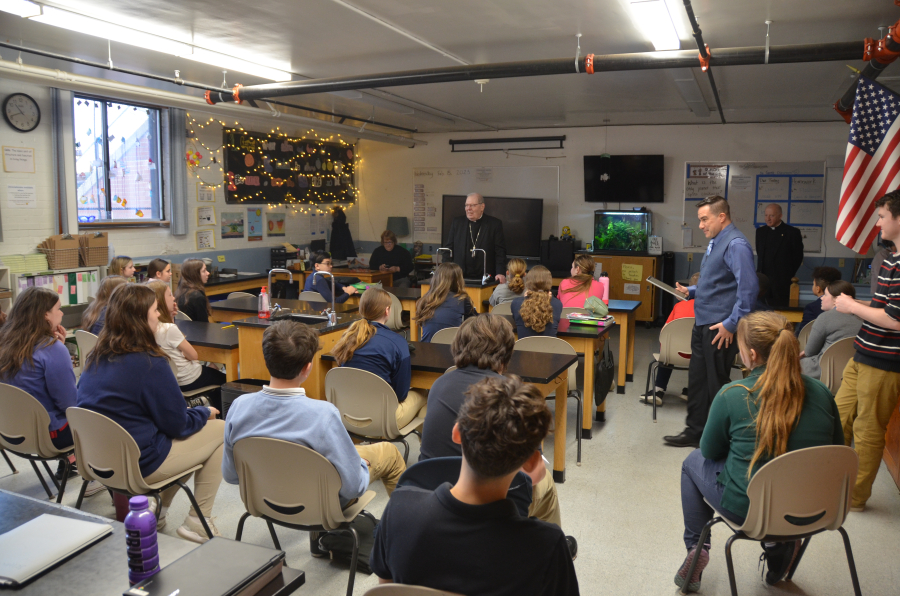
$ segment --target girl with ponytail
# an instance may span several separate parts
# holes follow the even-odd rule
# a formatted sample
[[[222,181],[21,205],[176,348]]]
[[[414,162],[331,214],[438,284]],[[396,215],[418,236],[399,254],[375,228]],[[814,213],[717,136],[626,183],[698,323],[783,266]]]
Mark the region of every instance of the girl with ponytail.
[[[506,275],[507,282],[497,286],[491,296],[489,302],[492,307],[505,302],[509,302],[522,295],[524,288],[524,279],[526,274],[527,266],[523,259],[514,258],[508,261]]]
[[[575,307],[580,308],[584,306],[586,299],[590,296],[595,296],[608,305],[609,301],[609,277],[601,277],[599,281],[594,278],[595,262],[590,255],[582,254],[576,256],[572,264],[571,277],[561,281],[559,286],[558,295],[564,307]]]
[[[400,403],[396,413],[398,427],[403,428],[417,416],[425,417],[427,401],[424,394],[410,389],[411,371],[409,346],[404,338],[386,326],[390,313],[392,301],[389,294],[380,288],[370,287],[362,294],[359,304],[359,312],[362,318],[352,324],[334,346],[332,352],[339,366],[346,366],[372,372],[389,383],[394,390]]]
[[[532,336],[556,336],[563,305],[559,300],[551,295],[552,279],[550,271],[545,267],[538,265],[528,272],[525,278],[525,297],[514,299],[510,308],[516,325],[519,339]]]
[[[701,532],[714,513],[709,504],[734,523],[743,524],[749,505],[747,486],[754,473],[772,459],[790,451],[816,446],[844,444],[843,432],[835,400],[826,386],[817,380],[801,375],[799,360],[799,344],[786,319],[777,313],[760,311],[741,318],[737,328],[737,340],[742,361],[751,371],[747,378],[724,385],[714,399],[698,449],[687,457],[682,466],[681,491],[685,526],[684,539],[689,555],[675,577],[675,584],[683,586],[694,551],[701,546],[699,565],[687,585],[689,592],[698,590],[702,571],[709,559],[709,544],[698,545]],[[766,544],[765,552],[768,568],[766,582],[773,585],[785,577],[801,545],[797,542]]]

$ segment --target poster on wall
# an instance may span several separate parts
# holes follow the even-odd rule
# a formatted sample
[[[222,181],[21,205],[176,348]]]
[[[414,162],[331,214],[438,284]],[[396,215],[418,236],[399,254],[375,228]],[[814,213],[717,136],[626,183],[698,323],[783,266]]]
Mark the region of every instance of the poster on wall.
[[[221,215],[221,236],[223,239],[244,238],[244,217],[242,212],[223,212]]]
[[[34,173],[35,169],[34,148],[3,146],[3,164],[5,172],[20,173]]]
[[[285,236],[285,213],[266,213],[267,227],[267,236],[272,237],[281,237]]]
[[[196,232],[197,250],[202,250],[215,248],[215,236],[213,230],[199,230]]]
[[[247,213],[248,241],[260,241],[263,239],[262,218],[262,210],[259,208],[248,208]]]
[[[33,209],[36,208],[36,185],[7,185],[7,207],[16,209],[29,208]]]
[[[211,185],[205,184],[198,182],[198,202],[215,202],[215,193],[216,185]]]
[[[198,226],[214,226],[216,218],[215,215],[215,208],[212,206],[205,206],[203,207],[198,207],[197,212]]]

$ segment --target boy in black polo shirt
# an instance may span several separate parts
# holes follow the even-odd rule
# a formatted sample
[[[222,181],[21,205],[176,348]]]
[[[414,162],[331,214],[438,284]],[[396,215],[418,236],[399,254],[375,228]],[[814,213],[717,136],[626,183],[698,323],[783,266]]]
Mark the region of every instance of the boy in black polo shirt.
[[[579,590],[571,555],[564,535],[557,525],[518,516],[515,504],[505,498],[511,482],[520,467],[528,473],[544,463],[538,448],[552,426],[552,417],[539,391],[512,374],[488,378],[470,387],[452,432],[453,440],[462,446],[462,469],[455,487],[446,483],[433,492],[411,487],[399,487],[391,497],[376,533],[370,564],[382,583],[392,582],[425,586],[444,591],[482,596],[521,595],[578,595]]]

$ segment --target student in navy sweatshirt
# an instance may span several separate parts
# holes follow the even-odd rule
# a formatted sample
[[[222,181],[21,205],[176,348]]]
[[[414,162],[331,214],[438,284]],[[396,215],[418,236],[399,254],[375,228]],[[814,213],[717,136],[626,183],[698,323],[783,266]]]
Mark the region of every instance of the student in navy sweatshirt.
[[[454,263],[443,263],[435,269],[428,292],[417,301],[416,312],[418,323],[422,329],[422,342],[430,342],[434,334],[443,329],[460,326],[465,319],[478,314],[466,292],[462,269]]]
[[[552,276],[549,270],[541,265],[536,265],[525,275],[525,288],[524,297],[517,298],[512,301],[511,310],[517,329],[518,339],[534,336],[556,336],[563,306],[561,301],[551,295]]]
[[[422,392],[410,389],[411,371],[409,346],[404,338],[387,327],[386,323],[390,315],[391,299],[387,291],[371,286],[362,295],[359,305],[359,313],[363,318],[354,322],[334,346],[332,353],[339,365],[365,370],[374,373],[389,383],[394,390],[400,403],[396,413],[397,426],[402,429],[417,416],[426,414],[427,400]]]
[[[303,290],[306,291],[315,291],[322,295],[326,302],[332,302],[331,284],[332,280],[329,276],[319,275],[314,276],[311,274],[307,276]],[[319,251],[311,258],[313,266],[315,272],[326,272],[331,273],[333,267],[330,253],[323,251]],[[350,296],[358,293],[358,290],[352,286],[346,286],[336,281],[334,283],[335,293],[334,302],[339,303],[345,302]]]
[[[190,258],[185,260],[181,269],[181,275],[175,293],[176,302],[180,311],[186,315],[193,321],[208,322],[211,314],[211,308],[204,287],[209,277],[209,273],[204,262],[199,259]]]
[[[219,410],[209,407],[187,408],[180,389],[164,353],[157,343],[154,335],[159,318],[155,293],[145,285],[127,284],[114,292],[108,305],[106,323],[96,346],[87,359],[78,387],[77,406],[106,415],[123,427],[135,440],[141,452],[139,462],[141,473],[147,483],[161,482],[199,464],[204,466],[195,473],[194,488],[196,499],[214,535],[220,535],[210,518],[216,493],[222,478],[221,465],[223,453],[224,421],[214,419]],[[208,540],[196,512],[192,508],[177,532],[182,538],[200,543]],[[177,486],[162,492],[157,528],[165,526],[166,513],[177,491]]]

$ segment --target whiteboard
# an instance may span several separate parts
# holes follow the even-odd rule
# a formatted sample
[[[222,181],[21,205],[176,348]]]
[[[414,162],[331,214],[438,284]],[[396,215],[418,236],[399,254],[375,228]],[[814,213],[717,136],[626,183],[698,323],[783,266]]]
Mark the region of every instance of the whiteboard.
[[[542,238],[547,238],[551,234],[559,234],[558,214],[559,210],[559,166],[519,166],[487,167],[474,166],[468,167],[413,168],[413,239],[428,244],[440,244],[442,225],[442,195],[464,195],[475,192],[485,196],[492,196],[543,199]]]
[[[696,203],[707,196],[714,195],[724,196],[729,202],[733,223],[755,245],[755,229],[764,225],[764,211],[767,204],[776,203],[782,207],[784,221],[800,230],[803,237],[804,252],[818,252],[822,250],[825,206],[825,162],[686,162],[685,175],[683,219],[685,228],[697,228]]]

